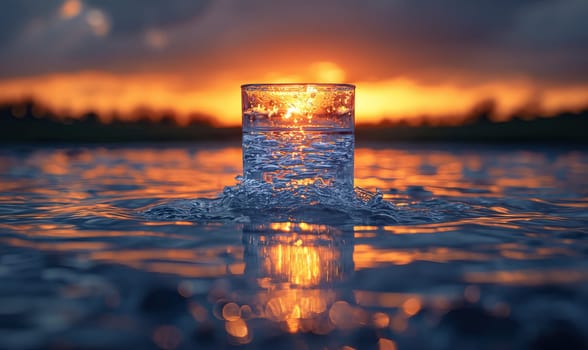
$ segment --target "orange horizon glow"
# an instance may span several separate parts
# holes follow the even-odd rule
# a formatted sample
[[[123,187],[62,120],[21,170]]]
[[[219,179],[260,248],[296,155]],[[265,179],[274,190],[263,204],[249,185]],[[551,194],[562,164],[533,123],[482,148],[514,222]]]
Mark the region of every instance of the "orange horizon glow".
[[[209,116],[216,126],[237,126],[241,124],[240,85],[250,83],[350,83],[356,85],[356,122],[362,124],[401,120],[410,124],[460,124],[489,101],[494,101],[491,118],[499,122],[519,113],[525,117],[548,116],[588,109],[588,84],[581,60],[582,16],[565,17],[577,10],[569,4],[515,5],[503,13],[485,13],[485,6],[458,6],[450,11],[425,11],[426,23],[410,20],[428,5],[367,2],[360,5],[353,1],[335,7],[329,2],[312,4],[312,10],[299,2],[268,3],[254,0],[248,6],[228,0],[189,4],[184,7],[151,3],[138,10],[133,4],[120,5],[73,0],[61,0],[43,9],[6,10],[19,24],[6,23],[11,28],[0,55],[0,102],[16,102],[31,98],[58,115],[71,117],[95,111],[105,123],[115,117],[131,121],[140,112],[154,112],[147,117],[156,118],[162,113],[174,115],[179,125],[186,124],[198,116]],[[535,28],[541,26],[537,12],[553,17],[558,26],[548,38]],[[485,35],[461,37],[465,29],[473,26]],[[493,16],[512,16],[512,26],[505,27]],[[490,21],[470,24],[471,11]]]
[[[128,121],[136,116],[136,111],[142,108],[154,111],[170,111],[174,113],[179,124],[189,123],[190,115],[197,113],[210,116],[215,124],[221,126],[237,126],[241,124],[241,107],[240,84],[256,82],[278,83],[289,82],[346,82],[346,73],[334,62],[322,61],[311,64],[307,70],[294,74],[270,72],[262,76],[256,81],[236,73],[220,75],[218,79],[190,82],[180,75],[168,73],[130,73],[122,75],[96,71],[51,74],[0,81],[0,101],[15,101],[31,98],[55,112],[80,115],[89,111],[96,111],[106,123],[115,114]],[[455,83],[437,84],[426,84],[407,77],[386,79],[374,81],[351,81],[356,87],[356,123],[376,123],[385,119],[414,121],[417,125],[425,115],[429,121],[438,120],[445,123],[460,124],[471,110],[484,101],[493,100],[496,104],[494,119],[504,120],[517,111],[531,108],[536,113],[551,115],[564,111],[578,111],[588,107],[588,86],[540,87],[528,80],[520,79],[465,85]]]

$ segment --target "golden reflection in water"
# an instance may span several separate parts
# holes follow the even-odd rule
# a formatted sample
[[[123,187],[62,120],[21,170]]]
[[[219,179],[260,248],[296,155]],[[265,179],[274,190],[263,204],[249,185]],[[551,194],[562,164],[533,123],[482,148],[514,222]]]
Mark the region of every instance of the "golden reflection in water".
[[[256,284],[256,294],[237,298],[223,310],[226,333],[245,344],[251,336],[249,318],[260,317],[276,322],[289,332],[311,332],[323,334],[335,329],[371,323],[378,328],[390,328],[396,332],[406,331],[407,319],[418,313],[429,299],[422,295],[363,290],[356,285],[351,297],[339,295],[336,287],[355,271],[423,261],[446,263],[459,261],[526,260],[578,254],[565,239],[551,241],[560,246],[531,246],[524,243],[489,243],[473,252],[459,247],[430,246],[418,248],[383,247],[368,238],[385,234],[441,234],[471,225],[492,229],[521,229],[520,221],[540,221],[550,217],[544,213],[513,213],[501,205],[490,206],[495,216],[466,218],[450,222],[417,225],[373,226],[355,226],[354,234],[331,226],[306,223],[283,222],[266,225],[247,225],[243,232],[243,244],[193,248],[159,247],[147,250],[115,246],[113,237],[191,240],[197,237],[155,230],[158,225],[192,226],[190,222],[145,222],[129,231],[99,227],[83,228],[53,220],[57,216],[83,220],[87,218],[117,220],[130,218],[112,200],[167,198],[191,198],[217,195],[223,186],[234,184],[234,176],[241,171],[241,148],[235,147],[218,149],[148,148],[45,149],[32,152],[21,161],[0,154],[0,174],[32,174],[36,176],[0,176],[0,197],[5,204],[28,204],[39,209],[31,214],[12,214],[14,219],[34,219],[1,224],[0,228],[12,233],[1,240],[8,246],[51,251],[66,251],[99,263],[116,263],[143,270],[192,278],[218,278],[229,275],[240,275]],[[442,151],[410,152],[399,149],[373,149],[359,148],[356,152],[356,184],[367,189],[382,188],[388,198],[403,198],[388,189],[404,190],[412,186],[421,186],[435,197],[444,196],[473,197],[502,196],[515,186],[528,190],[557,187],[563,180],[531,172],[523,166],[526,160],[544,169],[545,174],[561,174],[570,186],[584,183],[584,169],[572,169],[583,164],[572,152],[549,159],[537,153],[519,152],[507,157],[502,155],[487,161],[477,153],[454,154]],[[588,281],[587,273],[563,268],[554,270],[470,271],[463,276],[464,282],[474,284],[531,285],[574,283]],[[171,328],[161,328],[153,336],[162,342],[175,331]],[[586,209],[586,200],[578,199],[557,205]],[[464,292],[468,301],[480,298],[477,289],[469,288]],[[204,319],[202,308],[195,307],[190,310],[196,319]],[[524,233],[529,237],[542,237],[540,232]],[[552,231],[567,227],[543,226]],[[379,307],[374,315],[365,311]]]
[[[296,287],[308,288],[340,280],[352,267],[351,253],[346,246],[334,240],[341,239],[342,231],[331,226],[302,223],[284,222],[258,225],[250,225],[244,229],[244,239],[247,243],[245,250],[247,261],[247,271],[256,275],[262,287],[278,283],[287,283]]]
[[[355,264],[355,269],[358,270],[393,264],[396,265],[406,265],[418,261],[428,261],[442,263],[453,261],[489,261],[494,255],[470,252],[466,250],[442,247],[436,247],[412,249],[393,249],[377,248],[371,245],[362,245],[355,245],[353,260]]]
[[[46,222],[53,221],[56,216],[80,219],[93,218],[116,220],[132,219],[127,212],[116,206],[113,200],[167,198],[191,198],[216,196],[224,186],[234,184],[234,176],[240,173],[242,164],[241,147],[173,147],[151,148],[118,147],[36,149],[19,157],[0,153],[0,174],[27,174],[35,176],[0,176],[0,198],[5,205],[35,206],[38,210],[30,214],[13,214]],[[526,164],[534,164],[544,170],[543,174],[560,174],[571,187],[585,182],[585,172],[580,152],[563,153],[552,159],[540,152],[516,151],[512,154],[501,152],[491,159],[479,152],[454,153],[442,150],[410,151],[399,148],[376,149],[358,148],[356,152],[356,185],[372,190],[377,187],[384,190],[385,196],[401,205],[407,196],[387,189],[405,190],[411,186],[421,186],[435,197],[444,196],[473,197],[502,196],[512,187],[522,186],[527,192],[537,188],[555,188],[562,180],[532,172]],[[242,262],[206,266],[184,265],[191,263],[178,255],[165,257],[158,262],[134,253],[124,254],[110,249],[105,237],[174,237],[172,233],[160,233],[150,227],[170,223],[144,222],[144,230],[125,231],[105,229],[80,229],[74,225],[61,223],[32,223],[23,220],[2,227],[15,233],[15,237],[3,240],[4,244],[50,250],[95,250],[90,259],[119,262],[153,271],[177,273],[186,276],[206,276],[243,273],[246,269]],[[337,279],[338,270],[327,262],[348,260],[339,251],[326,244],[314,244],[308,240],[326,242],[330,228],[325,225],[273,223],[267,228],[268,234],[259,234],[260,240],[269,240],[270,232],[296,234],[286,238],[277,235],[271,244],[261,245],[258,255],[273,257],[259,265],[260,275],[272,276],[272,283],[278,280],[305,287]],[[489,247],[488,254],[470,252],[463,249],[436,247],[428,249],[385,249],[369,244],[359,244],[355,249],[353,259],[358,270],[389,264],[406,264],[419,260],[446,262],[459,260],[484,261],[496,256],[516,260],[543,259],[550,256],[574,254],[574,250],[563,245],[558,247],[521,247],[503,246]],[[497,229],[521,229],[520,222],[532,219],[545,220],[548,214],[527,212],[520,214],[511,213],[502,205],[489,206],[496,216],[466,218],[450,222],[418,225],[358,226],[354,228],[356,239],[385,234],[435,234],[454,231],[468,224]],[[586,202],[579,199],[557,205],[577,208],[586,207]],[[150,252],[153,256],[166,255],[167,251],[163,249],[159,252]],[[550,230],[565,230],[565,227],[543,226]],[[177,221],[175,225],[192,225],[192,223]],[[304,266],[324,266],[320,268],[301,268]],[[179,239],[190,239],[185,235],[178,235]],[[84,238],[73,242],[67,239]],[[197,262],[201,258],[189,257]],[[494,277],[498,281],[507,279]]]
[[[125,199],[142,198],[188,198],[217,195],[224,186],[235,184],[235,175],[242,173],[242,156],[240,147],[196,147],[192,149],[184,147],[149,148],[115,147],[109,148],[101,147],[85,148],[81,147],[77,149],[42,149],[29,153],[22,161],[12,157],[0,155],[0,174],[16,173],[33,174],[38,176],[0,177],[0,189],[4,194],[1,199],[13,202],[22,202],[24,197],[17,195],[25,190],[29,198],[31,193],[47,203],[57,202],[73,213],[83,200],[91,200],[96,197],[121,199],[121,192],[115,187],[126,186],[123,195]],[[441,150],[410,151],[399,148],[375,149],[359,147],[355,151],[355,184],[366,189],[381,188],[387,198],[402,199],[402,194],[386,193],[390,189],[402,191],[412,186],[419,186],[430,192],[432,197],[447,196],[469,197],[490,196],[502,196],[511,188],[556,188],[561,181],[552,176],[538,174],[525,164],[531,163],[544,170],[542,174],[564,174],[569,185],[584,184],[585,173],[581,168],[582,161],[573,153],[559,155],[553,160],[540,153],[518,151],[511,154],[499,153],[489,161],[484,161],[489,156],[474,152],[455,153]],[[496,212],[505,214],[505,208],[495,207]],[[88,192],[89,182],[97,192]]]
[[[172,248],[133,250],[127,250],[123,252],[116,250],[111,250],[105,249],[101,251],[91,252],[85,256],[92,261],[102,262],[115,263],[135,268],[158,273],[169,274],[190,278],[210,278],[228,275],[243,275],[245,268],[245,264],[239,261],[243,251],[241,247],[228,247],[209,247],[201,249],[170,249]],[[227,257],[235,261],[231,263],[226,262]]]
[[[480,283],[514,285],[535,286],[549,284],[568,284],[584,282],[588,281],[588,271],[583,270],[557,269],[552,269],[544,270],[528,270],[506,271],[472,272],[466,273],[464,278],[466,282],[473,283]]]
[[[166,198],[191,198],[216,195],[226,186],[235,184],[235,176],[242,172],[241,147],[196,147],[192,149],[184,147],[144,148],[120,147],[105,148],[101,147],[89,148],[81,147],[77,149],[40,149],[26,155],[23,161],[15,162],[13,158],[3,159],[0,155],[0,174],[20,173],[36,175],[5,178],[0,176],[0,188],[3,192],[16,194],[26,190],[28,197],[38,198],[49,204],[55,202],[65,206],[73,213],[77,211],[76,205],[80,205],[81,200],[107,199]],[[14,196],[13,202],[18,202],[22,197]],[[89,183],[94,191],[89,192]],[[58,209],[52,206],[50,210]],[[92,201],[91,206],[97,205]]]
[[[422,187],[434,196],[478,197],[482,193],[486,196],[502,196],[511,188],[555,188],[560,185],[560,180],[547,174],[565,173],[569,184],[582,184],[585,172],[573,168],[574,164],[581,164],[572,154],[558,155],[556,159],[549,159],[544,154],[525,151],[514,151],[510,154],[498,151],[495,157],[477,152],[450,152],[441,150],[411,151],[400,149],[377,149],[357,148],[355,154],[355,185],[369,189],[379,188],[385,191],[389,189],[404,190],[412,186]],[[396,198],[400,195],[388,194],[388,198]],[[538,174],[534,169],[543,169],[542,174]],[[536,165],[530,168],[528,164]]]
[[[255,294],[247,296],[244,292],[242,297],[224,306],[222,316],[227,323],[227,334],[234,337],[233,324],[239,316],[238,310],[245,308],[257,311],[255,316],[276,322],[285,331],[290,333],[307,332],[326,334],[336,327],[349,327],[360,322],[368,322],[368,316],[364,311],[343,301],[334,288],[334,284],[343,282],[353,271],[353,234],[332,226],[289,222],[279,222],[268,224],[247,224],[243,230],[245,276],[254,286]]]

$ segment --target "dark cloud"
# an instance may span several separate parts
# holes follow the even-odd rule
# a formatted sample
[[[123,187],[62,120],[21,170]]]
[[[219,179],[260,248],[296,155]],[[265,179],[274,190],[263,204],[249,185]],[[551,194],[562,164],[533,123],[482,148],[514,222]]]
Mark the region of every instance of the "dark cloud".
[[[457,0],[371,0],[266,1],[259,0],[214,2],[185,0],[164,1],[150,0],[88,0],[84,2],[84,12],[77,18],[64,20],[56,15],[63,1],[22,1],[10,0],[2,3],[0,22],[0,76],[15,76],[83,69],[130,70],[143,69],[153,71],[171,69],[177,64],[223,69],[236,64],[246,67],[260,60],[277,65],[288,56],[299,55],[301,60],[339,59],[351,79],[370,77],[381,79],[409,74],[419,79],[440,81],[460,77],[482,80],[514,75],[556,84],[571,82],[588,82],[588,26],[584,25],[588,14],[588,0],[509,0],[479,1]],[[84,18],[92,8],[102,11],[109,26],[107,36],[95,35]],[[305,46],[314,48],[311,52],[297,49]],[[39,30],[33,30],[35,22]]]
[[[8,77],[32,75],[60,71],[73,71],[81,69],[108,69],[117,65],[119,60],[133,61],[150,51],[146,41],[149,32],[181,26],[195,20],[204,13],[210,0],[171,0],[167,1],[147,0],[79,0],[82,5],[80,13],[72,18],[63,18],[59,13],[64,0],[7,0],[0,4],[0,76]],[[100,30],[100,21],[104,22],[103,34]]]
[[[86,0],[84,3],[91,7],[102,9],[112,17],[112,35],[116,35],[132,34],[153,28],[164,28],[170,26],[174,26],[195,20],[198,16],[202,14],[209,4],[211,0],[199,0],[187,1],[169,0],[165,1],[157,0]]]
[[[47,14],[55,11],[62,2],[58,0],[37,1],[23,0],[4,0],[0,5],[1,10],[0,13],[0,47],[5,45],[21,32],[24,30],[28,22],[45,17]]]

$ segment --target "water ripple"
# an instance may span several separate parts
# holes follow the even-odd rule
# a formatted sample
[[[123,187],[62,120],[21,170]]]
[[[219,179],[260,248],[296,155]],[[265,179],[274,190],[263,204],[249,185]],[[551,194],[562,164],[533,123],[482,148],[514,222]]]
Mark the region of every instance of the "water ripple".
[[[184,220],[205,223],[218,221],[225,222],[261,222],[287,220],[292,221],[319,222],[325,224],[380,225],[433,223],[444,220],[444,211],[450,210],[454,213],[468,209],[468,205],[437,200],[432,200],[398,206],[383,197],[380,191],[372,192],[358,187],[351,193],[317,183],[305,186],[278,190],[271,185],[253,180],[242,180],[235,186],[226,187],[217,198],[203,198],[192,200],[173,201],[149,208],[142,213],[147,219],[155,221],[167,221]]]

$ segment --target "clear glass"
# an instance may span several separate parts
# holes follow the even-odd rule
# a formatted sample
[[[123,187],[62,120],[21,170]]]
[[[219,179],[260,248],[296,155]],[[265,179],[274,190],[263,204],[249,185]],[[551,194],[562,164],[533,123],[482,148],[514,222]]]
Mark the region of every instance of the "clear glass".
[[[275,190],[290,189],[308,185],[333,186],[342,191],[353,191],[354,139],[354,108],[355,86],[347,84],[302,84],[251,84],[242,86],[243,160],[244,178],[271,184]]]

